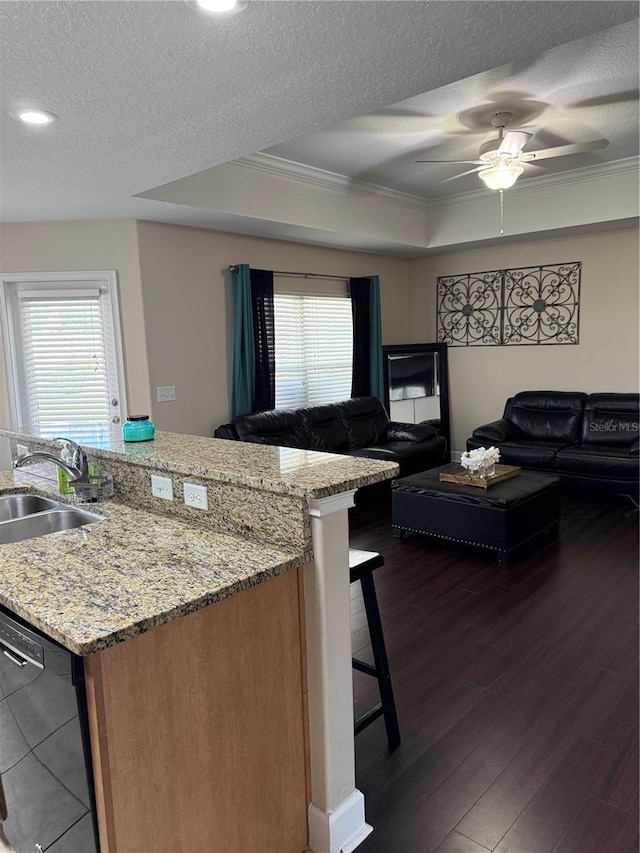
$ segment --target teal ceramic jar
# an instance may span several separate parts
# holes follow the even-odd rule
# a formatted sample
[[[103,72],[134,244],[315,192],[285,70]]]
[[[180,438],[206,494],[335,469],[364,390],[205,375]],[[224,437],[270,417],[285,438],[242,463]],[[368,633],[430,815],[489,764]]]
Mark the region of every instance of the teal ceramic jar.
[[[125,442],[147,441],[154,439],[155,431],[154,425],[149,419],[149,415],[136,415],[128,417],[126,422],[122,425],[122,437]]]

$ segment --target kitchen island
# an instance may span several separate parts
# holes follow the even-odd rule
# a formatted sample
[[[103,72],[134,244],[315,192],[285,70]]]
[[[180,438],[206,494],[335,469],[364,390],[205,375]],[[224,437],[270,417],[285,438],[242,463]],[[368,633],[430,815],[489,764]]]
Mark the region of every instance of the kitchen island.
[[[354,783],[348,602],[347,511],[354,489],[395,475],[393,463],[160,433],[152,443],[125,446],[116,435],[97,448],[84,445],[89,459],[114,475],[115,499],[93,507],[105,519],[75,530],[1,546],[0,603],[84,658],[100,841],[102,853],[145,851],[278,851],[354,849],[367,833],[362,797]],[[36,466],[0,479],[0,490],[50,490],[53,483],[35,476]],[[185,507],[181,497],[185,483],[206,486],[210,505],[207,511]],[[151,474],[171,477],[175,501],[151,497]],[[4,432],[32,449],[53,447],[50,440]]]

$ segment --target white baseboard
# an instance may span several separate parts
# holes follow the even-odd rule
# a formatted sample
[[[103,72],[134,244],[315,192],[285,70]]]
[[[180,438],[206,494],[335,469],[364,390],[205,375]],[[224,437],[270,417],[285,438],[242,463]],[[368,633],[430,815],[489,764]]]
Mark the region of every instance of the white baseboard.
[[[309,828],[309,850],[313,853],[352,853],[374,829],[365,822],[364,801],[364,795],[356,788],[351,795],[335,810],[330,813],[324,812],[313,804],[310,805],[308,818]]]
[[[459,463],[460,461],[461,455],[463,451],[458,451],[452,450],[451,453],[452,462],[454,462]]]

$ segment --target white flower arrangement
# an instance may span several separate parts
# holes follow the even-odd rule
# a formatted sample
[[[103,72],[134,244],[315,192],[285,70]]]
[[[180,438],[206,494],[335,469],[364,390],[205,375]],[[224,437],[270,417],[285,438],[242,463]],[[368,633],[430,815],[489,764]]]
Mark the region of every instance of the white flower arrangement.
[[[500,456],[500,451],[495,447],[492,446],[487,449],[483,447],[462,453],[460,460],[462,467],[466,469],[470,475],[486,471],[488,469],[492,469],[499,460]]]

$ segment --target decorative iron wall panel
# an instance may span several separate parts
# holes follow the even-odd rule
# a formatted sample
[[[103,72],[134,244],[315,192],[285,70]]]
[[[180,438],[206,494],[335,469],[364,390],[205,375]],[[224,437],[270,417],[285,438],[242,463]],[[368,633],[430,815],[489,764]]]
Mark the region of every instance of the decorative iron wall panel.
[[[500,343],[502,291],[502,270],[496,270],[451,277],[438,278],[438,340],[452,346],[465,346],[494,345]]]
[[[579,308],[581,261],[561,264],[491,271],[437,278],[437,295],[438,340],[451,346],[577,344],[579,340]]]
[[[581,266],[579,262],[566,264],[505,270],[503,303],[504,309],[503,344],[578,344],[579,291]]]

